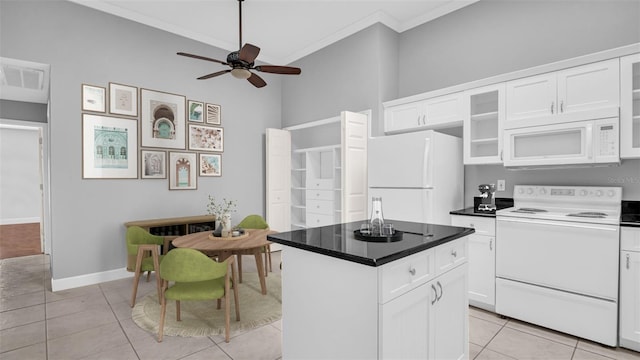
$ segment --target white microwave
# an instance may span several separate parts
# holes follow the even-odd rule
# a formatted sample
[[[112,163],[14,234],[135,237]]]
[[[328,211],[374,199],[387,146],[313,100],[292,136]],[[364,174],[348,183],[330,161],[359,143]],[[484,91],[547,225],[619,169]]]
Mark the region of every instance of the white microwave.
[[[557,124],[504,130],[504,167],[550,167],[596,165],[616,165],[620,164],[619,149],[619,117],[594,120],[570,122]]]

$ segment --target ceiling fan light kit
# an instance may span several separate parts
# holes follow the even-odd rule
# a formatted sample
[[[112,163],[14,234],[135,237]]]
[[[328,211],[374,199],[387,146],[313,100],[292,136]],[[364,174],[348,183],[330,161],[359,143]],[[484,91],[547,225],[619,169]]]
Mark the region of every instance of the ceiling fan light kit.
[[[207,79],[222,75],[230,72],[235,78],[248,80],[251,84],[258,88],[266,86],[266,82],[258,75],[250,71],[251,70],[268,73],[291,75],[299,75],[302,69],[295,67],[268,65],[254,66],[255,60],[260,52],[260,48],[254,45],[247,43],[242,46],[242,2],[245,0],[238,0],[239,8],[239,50],[230,53],[227,57],[226,62],[208,57],[181,52],[178,52],[177,55],[208,61],[214,62],[231,67],[231,69],[214,72],[197,78],[199,80]]]

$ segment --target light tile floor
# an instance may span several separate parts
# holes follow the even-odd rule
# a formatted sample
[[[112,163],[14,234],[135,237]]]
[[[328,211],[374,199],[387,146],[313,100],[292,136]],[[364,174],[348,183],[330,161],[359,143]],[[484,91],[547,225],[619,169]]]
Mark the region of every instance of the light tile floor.
[[[165,337],[163,343],[157,343],[155,335],[141,329],[132,321],[129,303],[132,283],[132,278],[53,293],[51,292],[48,256],[39,255],[0,260],[0,359],[66,359],[183,359],[187,360],[208,359],[279,359],[281,355],[281,325],[279,321],[234,336],[229,343],[225,343],[222,336],[199,338]],[[510,319],[502,319],[491,313],[470,307],[470,328],[469,341],[470,359],[547,359],[551,360],[616,359],[640,359],[640,353],[617,348],[609,348],[571,336]],[[155,290],[153,278],[151,282],[141,282],[138,299]],[[255,272],[255,262],[249,257],[243,257],[244,272]],[[274,272],[279,272],[280,254],[273,252]]]

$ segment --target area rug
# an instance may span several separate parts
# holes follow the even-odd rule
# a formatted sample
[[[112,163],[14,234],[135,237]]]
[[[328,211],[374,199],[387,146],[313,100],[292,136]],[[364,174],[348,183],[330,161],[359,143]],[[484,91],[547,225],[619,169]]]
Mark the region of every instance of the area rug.
[[[238,285],[240,314],[240,321],[235,321],[235,307],[232,293],[230,298],[231,306],[230,336],[244,331],[271,323],[281,318],[281,275],[271,273],[266,277],[267,283],[267,294],[262,296],[259,280],[257,273],[243,273],[243,283]],[[164,329],[164,336],[200,337],[220,335],[224,335],[224,300],[221,309],[217,309],[217,301],[181,301],[181,321],[176,321],[176,311],[175,301],[168,300]],[[157,335],[160,319],[160,306],[156,292],[152,292],[137,303],[132,311],[132,319],[140,328]]]

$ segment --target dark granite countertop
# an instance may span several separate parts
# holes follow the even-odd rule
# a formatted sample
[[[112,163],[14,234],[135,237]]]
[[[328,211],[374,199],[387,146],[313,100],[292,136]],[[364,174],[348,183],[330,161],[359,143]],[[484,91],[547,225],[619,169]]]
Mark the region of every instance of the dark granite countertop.
[[[640,201],[627,201],[623,200],[621,207],[621,220],[620,225],[630,227],[640,227]]]
[[[369,242],[356,239],[353,232],[359,229],[362,221],[278,233],[266,236],[269,241],[345,260],[376,267],[451,241],[473,233],[474,229],[468,228],[400,221],[385,218],[385,223],[392,223],[395,229],[404,232],[401,241],[389,242]]]
[[[495,218],[495,210],[490,212],[486,211],[478,211],[473,207],[468,207],[462,209],[450,211],[450,214],[455,215],[475,216],[484,217],[488,217]],[[503,208],[513,207],[513,199],[509,198],[495,198],[496,209],[498,210],[505,209]]]

